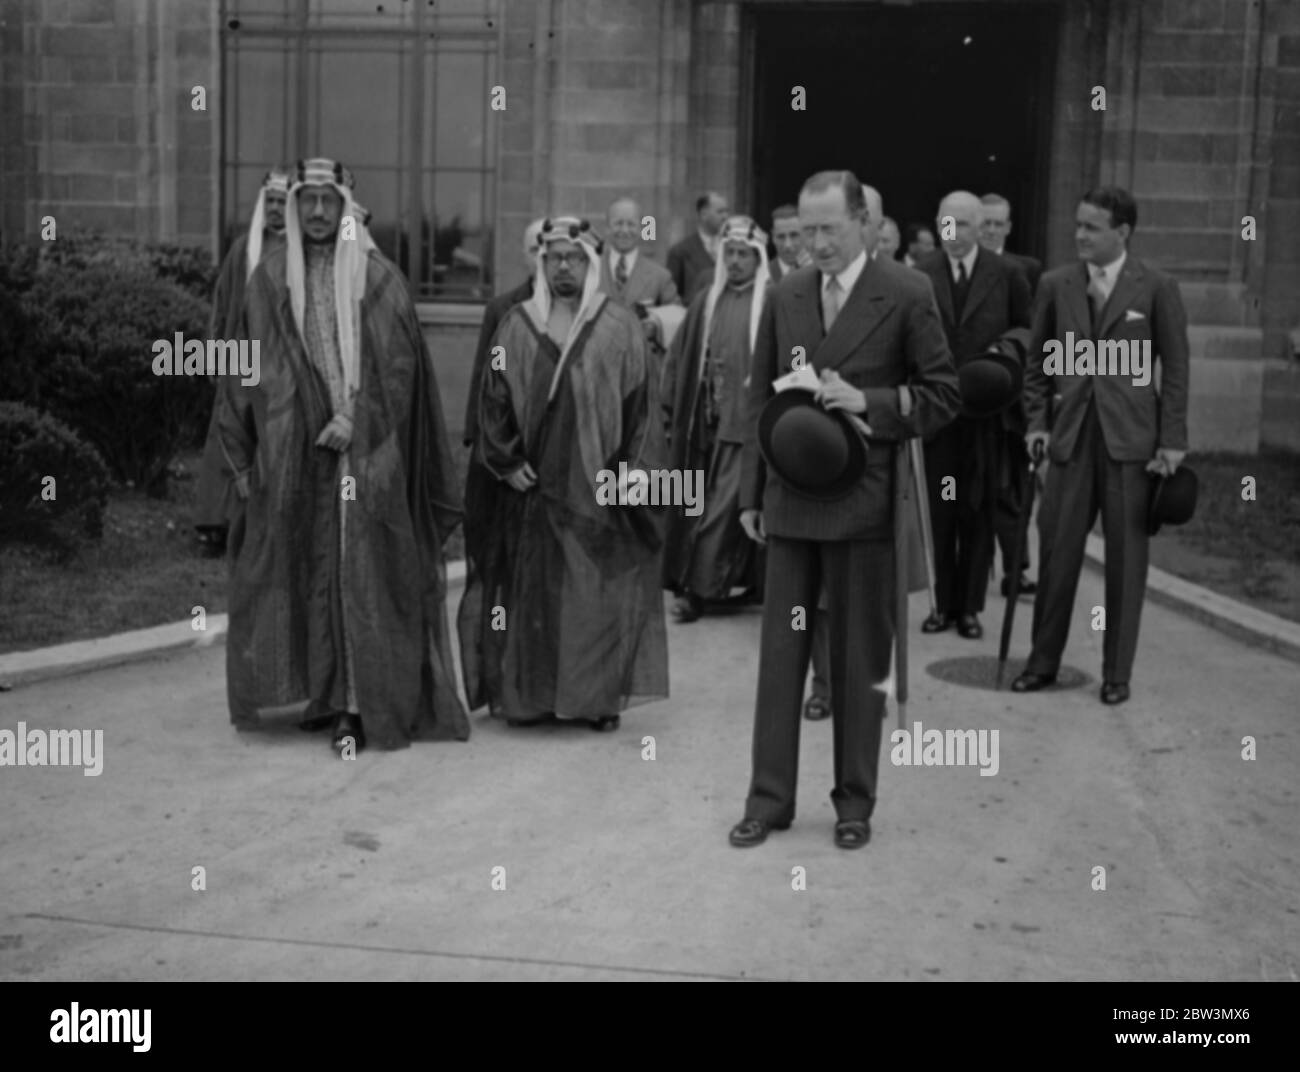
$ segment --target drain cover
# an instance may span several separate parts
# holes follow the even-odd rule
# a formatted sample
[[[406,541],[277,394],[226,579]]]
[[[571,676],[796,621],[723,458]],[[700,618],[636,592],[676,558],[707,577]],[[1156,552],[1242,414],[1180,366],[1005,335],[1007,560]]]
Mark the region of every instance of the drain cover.
[[[978,655],[941,660],[928,665],[925,670],[930,676],[945,682],[966,687],[995,691],[998,661],[996,656]],[[1042,691],[1048,693],[1081,687],[1091,680],[1088,675],[1075,668],[1063,665],[1059,670],[1056,683]],[[1009,692],[1011,682],[1025,667],[1026,659],[1008,659],[1003,677],[1003,690]]]

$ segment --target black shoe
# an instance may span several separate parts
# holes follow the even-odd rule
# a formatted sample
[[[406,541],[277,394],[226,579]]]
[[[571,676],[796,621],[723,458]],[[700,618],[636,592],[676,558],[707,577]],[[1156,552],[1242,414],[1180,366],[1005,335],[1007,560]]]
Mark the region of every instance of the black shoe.
[[[975,614],[967,614],[960,615],[957,621],[957,630],[960,636],[967,639],[980,639],[983,635],[983,630],[978,618]]]
[[[703,601],[693,594],[688,593],[679,597],[674,603],[672,610],[675,619],[681,623],[689,623],[698,620],[701,616],[703,608]]]
[[[1018,592],[1019,596],[1024,596],[1035,595],[1038,590],[1038,586],[1036,582],[1031,580],[1022,573],[1020,578]],[[1010,597],[1010,585],[1009,578],[1004,577],[1001,583],[1001,593],[1004,598]]]
[[[1100,695],[1101,702],[1108,705],[1116,705],[1127,701],[1130,697],[1130,689],[1128,684],[1124,683],[1104,682],[1101,688]]]
[[[589,725],[592,730],[599,732],[606,732],[618,729],[620,725],[620,716],[616,714],[601,716],[588,720]]]
[[[823,697],[813,695],[809,697],[805,702],[803,710],[803,717],[807,720],[815,721],[824,720],[831,716],[831,710],[829,702]]]
[[[1019,693],[1038,691],[1056,682],[1056,674],[1043,674],[1026,671],[1018,676],[1011,684],[1011,691]]]
[[[837,846],[844,849],[854,849],[864,847],[870,841],[870,825],[869,820],[842,820],[837,822],[835,826],[834,841]]]
[[[772,830],[787,830],[791,823],[772,823],[759,819],[745,818],[730,831],[729,838],[731,845],[738,847],[751,847],[763,843]]]
[[[336,717],[332,743],[334,750],[341,753],[345,750],[348,741],[352,740],[356,753],[365,748],[366,742],[361,720],[358,715],[340,712]]]
[[[921,632],[928,634],[941,633],[950,628],[954,623],[954,619],[950,616],[935,611],[925,619],[921,626]]]

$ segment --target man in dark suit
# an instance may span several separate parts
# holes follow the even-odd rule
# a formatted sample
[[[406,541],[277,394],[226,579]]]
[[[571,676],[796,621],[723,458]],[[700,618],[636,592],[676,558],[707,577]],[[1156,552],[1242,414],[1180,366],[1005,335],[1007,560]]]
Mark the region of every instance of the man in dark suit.
[[[1042,557],[1033,621],[1033,648],[1025,671],[1011,684],[1014,692],[1036,691],[1055,681],[1068,634],[1087,535],[1100,510],[1105,542],[1105,610],[1101,702],[1114,705],[1128,700],[1148,568],[1148,513],[1152,473],[1171,475],[1186,456],[1189,361],[1186,317],[1176,281],[1126,252],[1138,213],[1132,195],[1119,187],[1102,187],[1085,194],[1076,211],[1076,242],[1080,263],[1053,270],[1043,277],[1036,307],[1026,383],[1030,451],[1039,443],[1047,446],[1051,463],[1038,516]],[[1047,401],[1052,374],[1061,400],[1049,435],[1047,423]],[[1094,369],[1083,362],[1097,343]],[[1156,391],[1154,363],[1160,361],[1160,391]],[[1117,360],[1117,352],[1127,354],[1127,369]]]
[[[867,844],[876,794],[878,758],[895,622],[895,550],[892,542],[894,449],[907,437],[931,434],[952,418],[960,402],[956,374],[927,282],[917,273],[868,255],[876,240],[876,221],[868,219],[863,187],[849,171],[820,172],[806,182],[799,198],[799,216],[814,265],[798,270],[770,292],[759,325],[748,391],[740,502],[745,532],[767,549],[765,596],[753,744],[753,774],[743,819],[729,834],[733,846],[759,845],[772,829],[786,829],[794,818],[802,692],[810,658],[811,630],[791,628],[795,608],[812,609],[823,586],[827,594],[835,769],[836,845],[855,849]],[[805,495],[766,470],[757,446],[757,421],[777,378],[792,370],[800,349],[820,378],[819,403],[858,416],[870,429],[865,472],[844,498],[828,501]]]
[[[1007,199],[995,193],[989,193],[980,198],[983,209],[979,235],[979,241],[982,247],[998,255],[1007,257],[1021,266],[1025,273],[1032,293],[1036,292],[1042,272],[1042,262],[1031,256],[1015,253],[1006,249],[1006,240],[1012,230],[1011,207]]]
[[[960,636],[976,640],[984,634],[978,616],[983,609],[994,548],[994,519],[1002,473],[1007,463],[1005,440],[1010,414],[980,418],[962,416],[925,442],[925,458],[934,546],[937,608],[922,624],[923,633],[938,633],[956,624]],[[1032,303],[1028,283],[1018,266],[982,250],[977,241],[982,204],[971,192],[955,191],[941,201],[937,221],[942,247],[917,265],[931,280],[949,345],[959,366],[1004,339],[1019,355],[1028,346]]]
[[[772,216],[772,240],[777,254],[769,263],[772,283],[779,282],[796,269],[806,266],[812,262],[811,256],[804,248],[802,231],[796,206],[787,204],[774,209]]]
[[[667,259],[667,267],[683,303],[688,306],[700,291],[709,287],[713,279],[718,252],[720,229],[730,213],[727,200],[723,195],[711,191],[700,196],[696,202],[697,230],[671,247]]]

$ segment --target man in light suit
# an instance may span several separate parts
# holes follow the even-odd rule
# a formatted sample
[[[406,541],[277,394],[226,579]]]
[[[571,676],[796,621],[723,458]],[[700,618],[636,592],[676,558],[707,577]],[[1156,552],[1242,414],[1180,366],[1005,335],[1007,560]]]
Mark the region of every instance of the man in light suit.
[[[1026,378],[1027,446],[1046,445],[1051,462],[1038,518],[1042,559],[1033,619],[1033,648],[1025,671],[1012,684],[1013,692],[1034,692],[1054,682],[1066,643],[1087,536],[1100,510],[1105,542],[1105,611],[1101,702],[1114,705],[1128,700],[1148,566],[1148,514],[1152,474],[1172,475],[1186,454],[1189,363],[1186,317],[1176,281],[1127,253],[1127,247],[1138,215],[1132,194],[1119,187],[1100,187],[1085,194],[1076,210],[1076,242],[1080,263],[1056,269],[1041,278]],[[1129,369],[1116,371],[1098,355],[1094,372],[1078,367],[1079,340],[1128,343]],[[1046,424],[1051,371],[1061,400],[1050,432]],[[1064,370],[1047,367],[1044,346],[1063,352]],[[1135,364],[1134,352],[1146,354],[1144,370]],[[1160,389],[1157,393],[1154,364],[1160,362]]]
[[[641,249],[641,213],[637,202],[630,198],[620,198],[611,203],[607,214],[609,249],[601,261],[601,276],[600,289],[615,301],[630,309],[639,304],[657,306],[680,303],[678,291],[669,272],[663,267],[643,255]]]
[[[723,224],[730,214],[727,200],[722,194],[711,191],[700,196],[696,202],[697,230],[674,245],[668,253],[667,267],[683,303],[688,306],[700,291],[709,287],[713,279],[720,242],[719,236]]]
[[[937,608],[921,626],[923,633],[939,633],[955,625],[962,638],[979,639],[984,634],[978,615],[983,610],[995,545],[995,515],[1003,475],[1008,465],[1006,438],[1010,430],[1023,437],[1019,416],[1008,411],[991,417],[974,418],[963,415],[925,442],[925,461],[934,544]],[[931,280],[949,345],[959,367],[995,344],[1004,343],[1020,362],[1030,339],[1031,301],[1028,283],[1018,265],[982,250],[977,242],[982,203],[968,191],[953,191],[940,202],[937,221],[943,248],[920,261],[917,265]],[[944,492],[955,484],[955,497]]]
[[[889,673],[894,632],[895,553],[892,541],[894,451],[905,437],[931,434],[953,417],[960,402],[956,374],[927,280],[901,266],[868,256],[877,237],[860,182],[848,171],[815,174],[803,185],[798,212],[814,265],[798,270],[770,292],[760,320],[748,392],[741,494],[741,522],[749,536],[767,548],[765,596],[753,745],[753,774],[743,819],[730,833],[730,843],[741,848],[763,843],[772,829],[786,829],[794,818],[802,690],[810,658],[811,632],[791,628],[793,607],[812,608],[823,585],[827,593],[835,766],[836,845],[850,850],[869,842],[885,701],[882,685]],[[776,379],[790,371],[799,346],[822,383],[815,397],[823,406],[857,415],[870,429],[865,471],[844,498],[828,501],[806,495],[767,471],[757,446],[757,422]]]

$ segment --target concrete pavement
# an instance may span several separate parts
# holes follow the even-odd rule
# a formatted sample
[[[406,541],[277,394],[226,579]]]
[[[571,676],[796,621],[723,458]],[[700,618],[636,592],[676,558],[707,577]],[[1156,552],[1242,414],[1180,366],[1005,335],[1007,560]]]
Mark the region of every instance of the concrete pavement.
[[[241,737],[228,725],[222,645],[0,692],[0,728],[103,729],[104,772],[87,778],[77,769],[0,766],[0,979],[1243,979],[1294,980],[1300,972],[1300,847],[1296,664],[1244,646],[1194,621],[1148,603],[1130,704],[1108,709],[1096,701],[1101,642],[1088,628],[1088,608],[1103,600],[1099,575],[1084,572],[1067,661],[1091,677],[1081,689],[1022,697],[947,684],[924,672],[931,662],[996,651],[996,614],[985,615],[986,640],[919,636],[923,596],[912,601],[910,718],[931,727],[999,730],[999,774],[982,778],[976,768],[892,767],[886,740],[872,844],[855,853],[831,845],[831,725],[804,723],[799,814],[792,829],[749,851],[729,848],[725,834],[740,816],[747,782],[759,619],[754,609],[670,629],[673,699],[629,712],[614,735],[563,726],[515,731],[476,716],[472,739],[336,760],[323,737],[293,727]],[[1027,651],[1030,606],[1022,604],[1013,652]],[[1259,758],[1242,760],[1242,736],[1255,736]],[[206,891],[191,890],[193,867],[206,868]],[[645,734],[655,735],[656,759],[641,758]],[[1092,890],[1095,866],[1106,867],[1106,891]],[[806,890],[792,890],[794,867],[806,869]],[[493,890],[493,867],[505,867],[505,890]]]

